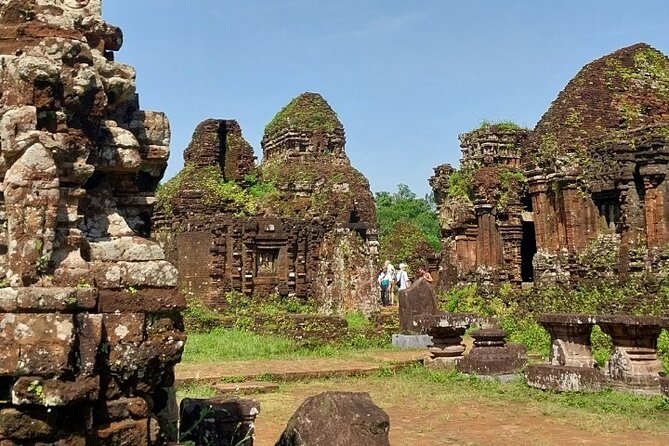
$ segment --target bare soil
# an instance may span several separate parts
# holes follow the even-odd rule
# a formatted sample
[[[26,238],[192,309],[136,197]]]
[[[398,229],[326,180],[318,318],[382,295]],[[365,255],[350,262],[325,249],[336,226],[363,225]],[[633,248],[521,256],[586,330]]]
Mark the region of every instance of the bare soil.
[[[503,401],[493,398],[488,399],[475,395],[469,400],[460,396],[452,398],[422,388],[416,389],[411,386],[393,388],[392,379],[387,382],[376,380],[346,379],[342,380],[284,384],[279,393],[254,396],[261,402],[261,412],[257,420],[256,444],[262,446],[275,444],[290,417],[302,401],[308,397],[329,390],[356,391],[366,391],[370,393],[374,401],[388,413],[391,419],[390,442],[393,446],[466,445],[557,445],[561,446],[582,445],[632,445],[665,446],[669,444],[669,421],[665,423],[631,419],[617,415],[588,413],[580,409],[533,402],[524,403]]]

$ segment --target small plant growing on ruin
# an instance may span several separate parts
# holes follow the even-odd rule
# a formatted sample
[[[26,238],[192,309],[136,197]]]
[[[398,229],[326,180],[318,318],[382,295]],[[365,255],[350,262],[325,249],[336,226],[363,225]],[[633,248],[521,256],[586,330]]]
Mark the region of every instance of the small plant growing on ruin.
[[[44,399],[44,388],[42,384],[39,380],[34,380],[29,383],[29,384],[27,388],[27,392],[32,394],[36,396],[41,400]]]
[[[19,12],[23,17],[25,21],[30,21],[34,20],[35,16],[35,11],[31,8],[26,8],[22,9],[19,9]]]
[[[80,278],[76,285],[76,288],[81,289],[87,289],[92,287],[93,286],[84,279],[85,278]]]
[[[48,253],[44,253],[38,258],[36,266],[37,271],[39,274],[43,274],[47,272],[50,260],[50,256]]]
[[[73,308],[77,307],[78,303],[78,299],[77,299],[76,295],[69,295],[64,299],[65,303],[68,308]]]
[[[472,131],[480,131],[482,130],[487,131],[491,130],[496,131],[506,131],[525,130],[527,129],[514,122],[510,120],[492,121],[487,120],[483,120],[478,128],[477,128]]]

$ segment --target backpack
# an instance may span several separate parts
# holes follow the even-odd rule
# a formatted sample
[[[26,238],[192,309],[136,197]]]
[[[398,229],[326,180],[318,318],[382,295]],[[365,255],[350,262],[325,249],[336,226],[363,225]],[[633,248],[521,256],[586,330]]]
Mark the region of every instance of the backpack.
[[[396,276],[396,285],[398,289],[401,287],[402,271],[399,271]]]

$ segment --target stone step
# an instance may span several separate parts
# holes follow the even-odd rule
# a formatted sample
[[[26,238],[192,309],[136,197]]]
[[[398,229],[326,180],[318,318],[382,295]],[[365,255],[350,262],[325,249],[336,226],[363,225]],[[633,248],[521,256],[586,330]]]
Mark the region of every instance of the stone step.
[[[221,383],[213,385],[213,387],[216,391],[218,395],[227,395],[232,394],[239,395],[258,394],[271,393],[279,390],[279,385],[271,382],[251,381],[244,381],[246,382],[230,383]]]

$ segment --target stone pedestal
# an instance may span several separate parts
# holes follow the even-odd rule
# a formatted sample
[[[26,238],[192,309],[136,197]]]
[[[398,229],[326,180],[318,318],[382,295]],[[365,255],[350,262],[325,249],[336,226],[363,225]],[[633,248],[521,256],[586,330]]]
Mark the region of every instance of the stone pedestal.
[[[415,334],[420,332],[419,327],[417,327],[414,320],[417,315],[434,314],[438,314],[438,307],[433,288],[424,278],[420,278],[407,289],[399,295],[399,307],[400,327],[403,334]]]
[[[216,397],[208,399],[184,399],[181,403],[180,441],[184,442],[191,441],[198,445],[226,445],[253,446],[254,442],[255,429],[254,422],[260,410],[260,405],[257,401],[245,399],[231,399],[223,397]]]
[[[540,325],[548,331],[551,337],[551,341],[550,364],[557,366],[580,367],[591,368],[595,366],[595,362],[591,352],[591,343],[590,339],[592,328],[596,322],[593,316],[587,315],[552,314],[540,315],[537,319]]]
[[[526,370],[526,378],[529,386],[547,390],[564,391],[590,391],[600,389],[605,377],[601,371],[597,368],[591,352],[590,334],[596,321],[592,315],[565,314],[547,314],[538,316],[537,320],[551,335],[552,344],[549,363],[535,366],[528,366]]]
[[[649,316],[600,316],[598,320],[598,324],[604,332],[611,336],[614,348],[612,356],[606,367],[606,373],[611,379],[613,383],[636,391],[656,393],[660,390],[659,373],[663,370],[662,365],[657,356],[657,341],[662,328],[669,326],[669,319]]]
[[[523,346],[515,345],[507,345],[505,340],[506,332],[500,329],[483,329],[471,333],[474,340],[474,347],[468,356],[459,361],[455,368],[460,372],[481,375],[491,375],[496,376],[513,374],[519,371],[526,365],[527,359],[526,350]]]
[[[465,314],[444,313],[436,315],[424,315],[416,317],[417,326],[421,327],[422,331],[432,337],[432,346],[427,348],[431,355],[426,361],[426,366],[439,368],[442,367],[451,367],[463,358],[463,354],[466,348],[463,342],[462,337],[467,329],[474,319],[473,315]]]

